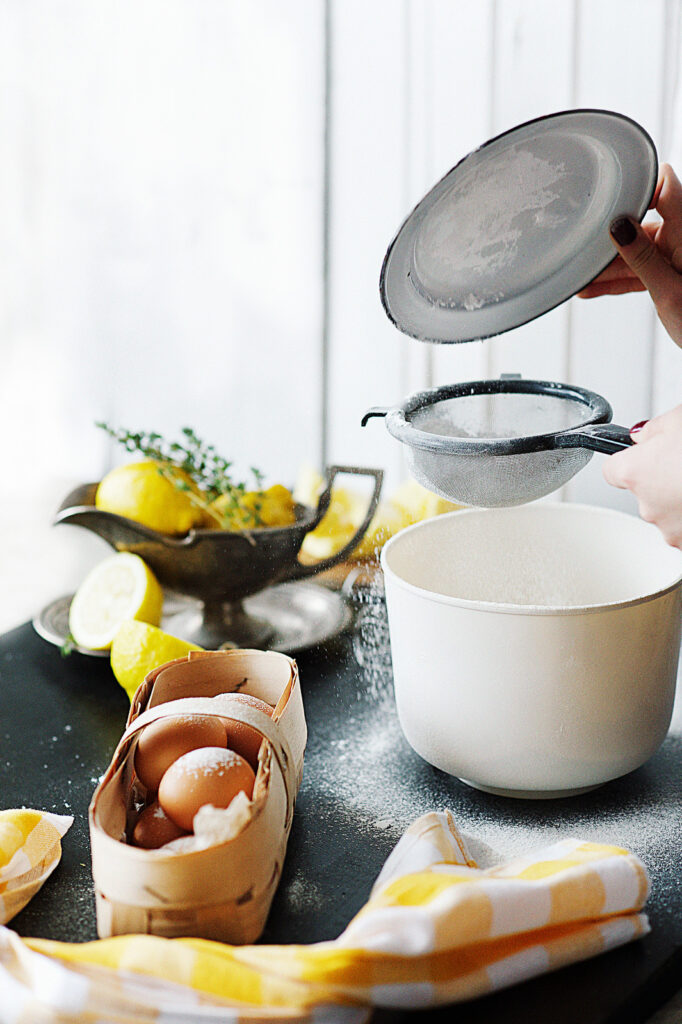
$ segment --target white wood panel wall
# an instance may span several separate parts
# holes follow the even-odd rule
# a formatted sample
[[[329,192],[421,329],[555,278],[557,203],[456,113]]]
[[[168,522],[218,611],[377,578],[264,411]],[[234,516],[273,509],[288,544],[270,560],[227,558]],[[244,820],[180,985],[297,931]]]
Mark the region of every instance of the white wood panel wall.
[[[394,403],[421,386],[509,372],[582,384],[608,397],[617,421],[629,424],[681,401],[682,356],[658,326],[647,295],[587,302],[574,299],[546,316],[495,340],[458,346],[428,346],[399,335],[382,312],[377,284],[384,251],[408,211],[443,173],[476,145],[526,119],[573,106],[606,107],[631,115],[648,128],[663,158],[682,168],[682,103],[677,86],[682,0],[314,0],[201,0],[0,0],[0,424],[3,465],[0,525],[15,538],[13,554],[0,555],[0,581],[12,597],[11,618],[25,618],[39,601],[74,585],[101,549],[84,531],[49,529],[49,519],[68,485],[101,475],[118,456],[92,425],[96,418],[172,432],[190,423],[243,466],[259,465],[274,479],[293,480],[300,464],[338,461],[386,467],[389,491],[402,477],[401,451],[378,421],[359,426],[367,406]],[[607,487],[601,476],[601,456],[596,456],[563,496],[635,510],[631,497]]]
[[[48,525],[59,502],[75,482],[97,478],[121,456],[94,427],[95,420],[175,434],[188,423],[244,468],[260,466],[274,478],[293,479],[300,461],[321,462],[322,386],[325,10],[321,0],[300,0],[284,5],[272,0],[33,0],[0,0],[0,434],[2,442],[0,525],[10,539],[0,556],[1,606],[18,622],[45,600],[74,588],[88,564],[109,549],[86,531]]]
[[[377,421],[363,432],[356,424],[363,406],[388,403],[419,387],[510,372],[583,385],[601,393],[612,403],[616,421],[629,425],[682,400],[682,354],[658,328],[652,305],[645,294],[590,302],[574,299],[536,321],[481,344],[431,346],[403,339],[380,319],[377,279],[384,250],[404,217],[425,191],[465,154],[486,139],[530,118],[572,107],[599,107],[620,111],[638,120],[655,139],[661,161],[682,157],[682,123],[675,102],[680,51],[680,5],[678,0],[558,0],[550,5],[540,0],[410,0],[363,3],[358,0],[332,2],[331,126],[333,135],[331,198],[331,360],[335,400],[330,407],[330,455],[379,462],[389,467],[389,483],[402,475],[400,452]],[[600,455],[565,490],[564,497],[636,510],[631,496],[608,487],[602,479]],[[627,66],[635,53],[646,69],[633,75]],[[354,252],[353,226],[361,225],[362,242]],[[358,64],[349,62],[349,49],[355,52]]]

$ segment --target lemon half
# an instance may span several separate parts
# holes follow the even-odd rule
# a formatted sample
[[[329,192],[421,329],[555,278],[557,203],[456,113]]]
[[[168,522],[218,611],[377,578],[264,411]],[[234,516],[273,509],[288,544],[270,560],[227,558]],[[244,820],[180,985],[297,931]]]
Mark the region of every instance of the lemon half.
[[[114,637],[111,648],[111,667],[116,678],[131,700],[135,692],[148,673],[160,665],[181,657],[193,650],[203,650],[199,646],[179,639],[145,622],[130,620],[121,624]]]
[[[154,575],[139,555],[123,552],[108,557],[93,568],[80,585],[72,600],[69,613],[69,628],[76,645],[93,650],[109,650],[115,634],[122,622],[128,619],[138,619],[156,625],[160,622],[163,602],[163,590]]]

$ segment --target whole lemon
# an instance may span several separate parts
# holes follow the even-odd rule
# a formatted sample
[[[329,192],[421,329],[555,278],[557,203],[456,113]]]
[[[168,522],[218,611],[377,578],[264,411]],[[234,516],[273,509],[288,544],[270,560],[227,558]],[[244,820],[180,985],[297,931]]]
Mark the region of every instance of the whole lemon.
[[[95,504],[98,509],[126,517],[159,532],[169,534],[183,534],[203,522],[203,510],[192,502],[189,495],[196,492],[195,486],[186,474],[174,468],[172,472],[180,487],[162,474],[158,463],[148,460],[141,462],[121,465],[108,473],[101,481],[96,492]]]

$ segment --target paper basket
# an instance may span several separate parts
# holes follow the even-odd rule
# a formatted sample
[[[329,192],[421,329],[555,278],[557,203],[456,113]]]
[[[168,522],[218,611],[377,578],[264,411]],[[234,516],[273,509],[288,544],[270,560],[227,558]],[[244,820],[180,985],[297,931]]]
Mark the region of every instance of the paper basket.
[[[89,814],[93,877],[95,885],[98,936],[102,937],[125,933],[204,937],[236,944],[253,942],[260,936],[281,874],[296,796],[300,785],[306,739],[306,727],[297,664],[285,655],[272,652],[238,650],[195,653],[158,667],[146,677],[134,696],[125,730],[108,769],[93,794]],[[184,713],[217,714],[254,726],[263,736],[250,816],[234,837],[199,850],[184,851],[145,850],[124,842],[132,824],[132,792],[139,784],[134,775],[133,756],[138,733],[148,724],[161,718]],[[234,693],[248,693],[274,706],[273,717],[233,697]]]

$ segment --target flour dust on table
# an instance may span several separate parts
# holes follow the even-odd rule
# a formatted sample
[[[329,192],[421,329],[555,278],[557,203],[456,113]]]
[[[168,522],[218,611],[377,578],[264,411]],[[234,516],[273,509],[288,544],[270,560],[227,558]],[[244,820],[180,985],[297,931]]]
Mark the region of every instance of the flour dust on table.
[[[667,840],[671,801],[680,788],[679,779],[665,765],[679,763],[682,753],[682,698],[679,702],[667,742],[656,758],[664,762],[663,769],[644,766],[637,771],[638,788],[617,779],[581,797],[542,802],[542,813],[537,801],[514,800],[480,793],[423,761],[409,746],[402,733],[395,706],[390,669],[380,661],[384,654],[380,606],[386,609],[382,601],[373,607],[372,626],[364,631],[354,650],[360,653],[362,679],[345,715],[334,716],[335,726],[326,736],[326,725],[318,722],[318,735],[307,756],[306,770],[315,776],[318,795],[328,798],[330,815],[345,814],[354,827],[370,833],[379,830],[398,839],[412,820],[431,810],[451,809],[480,867],[487,867],[568,836],[625,847],[639,855],[651,871],[653,882],[670,869],[671,847]],[[324,801],[319,802],[320,815],[324,816]]]

